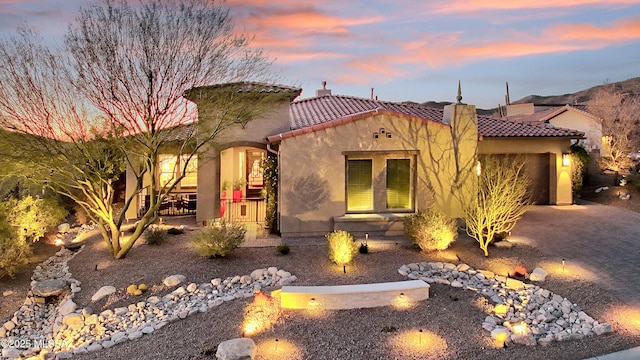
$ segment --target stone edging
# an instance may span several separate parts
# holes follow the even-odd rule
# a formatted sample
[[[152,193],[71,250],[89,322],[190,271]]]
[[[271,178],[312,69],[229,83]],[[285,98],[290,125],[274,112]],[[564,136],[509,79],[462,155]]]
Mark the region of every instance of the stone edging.
[[[76,354],[108,348],[120,342],[137,339],[145,334],[149,334],[171,322],[179,320],[198,312],[205,312],[227,301],[254,296],[255,292],[267,287],[274,287],[291,284],[297,277],[286,271],[273,267],[255,270],[249,275],[230,277],[223,280],[218,278],[199,285],[191,283],[184,287],[179,287],[163,297],[152,296],[147,299],[128,306],[105,310],[99,314],[93,314],[90,308],[77,309],[73,299],[75,293],[81,290],[79,282],[71,277],[66,263],[78,253],[63,248],[37,267],[32,278],[32,288],[43,281],[58,280],[68,288],[60,292],[63,297],[46,297],[35,296],[31,290],[24,303],[9,322],[0,327],[0,346],[2,358],[12,359],[20,357],[26,358],[38,355],[44,358],[66,359]]]
[[[437,262],[423,262],[404,265],[397,270],[400,274],[409,278],[422,280],[428,283],[437,283],[474,291],[491,300],[494,304],[491,315],[487,316],[482,324],[483,328],[491,333],[492,339],[528,345],[546,345],[554,341],[561,341],[573,339],[581,339],[587,336],[606,334],[613,331],[611,324],[605,322],[601,323],[594,319],[568,300],[536,285],[523,282],[519,280],[497,275],[489,271],[475,270],[467,265]],[[517,326],[525,323],[526,326]]]

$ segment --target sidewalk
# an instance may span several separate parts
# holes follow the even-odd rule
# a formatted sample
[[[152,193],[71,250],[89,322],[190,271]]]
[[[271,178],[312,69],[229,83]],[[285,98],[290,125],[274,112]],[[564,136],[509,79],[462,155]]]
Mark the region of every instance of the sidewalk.
[[[618,352],[604,355],[590,358],[584,360],[635,360],[640,359],[640,347],[634,348]]]

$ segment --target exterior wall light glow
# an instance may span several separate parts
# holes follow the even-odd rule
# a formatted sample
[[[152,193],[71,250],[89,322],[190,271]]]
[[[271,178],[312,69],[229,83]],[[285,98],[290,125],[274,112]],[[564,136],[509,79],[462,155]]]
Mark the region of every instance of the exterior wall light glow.
[[[476,171],[476,175],[479,176],[481,175],[482,171],[482,167],[480,161],[478,161],[477,160],[475,169]]]
[[[562,165],[563,167],[567,167],[571,164],[570,163],[571,154],[567,153],[563,153],[562,156]]]

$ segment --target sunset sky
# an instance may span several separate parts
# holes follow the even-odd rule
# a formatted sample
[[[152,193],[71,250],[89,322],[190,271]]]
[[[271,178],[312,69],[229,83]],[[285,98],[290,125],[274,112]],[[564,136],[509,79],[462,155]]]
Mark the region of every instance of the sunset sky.
[[[324,79],[335,94],[369,97],[372,86],[380,100],[401,101],[455,101],[458,80],[462,82],[463,101],[485,109],[504,103],[505,81],[509,82],[511,100],[515,100],[530,94],[555,95],[573,92],[608,82],[614,82],[640,76],[640,0],[396,0],[392,1],[358,0],[229,0],[228,4],[238,29],[255,35],[254,44],[262,47],[272,56],[286,83],[304,88],[302,97],[312,97]],[[56,1],[0,0],[0,36],[10,33],[18,25],[25,22],[40,29],[47,38],[60,41],[68,23],[75,17],[78,7],[88,1],[78,0]]]

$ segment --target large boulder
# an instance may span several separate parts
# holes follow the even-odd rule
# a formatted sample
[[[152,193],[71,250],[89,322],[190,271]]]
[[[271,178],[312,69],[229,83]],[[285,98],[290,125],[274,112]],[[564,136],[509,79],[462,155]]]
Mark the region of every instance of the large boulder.
[[[34,295],[42,297],[46,297],[57,296],[70,289],[70,284],[66,280],[62,279],[50,279],[36,282],[32,287],[32,291]]]
[[[216,358],[220,360],[250,360],[255,356],[256,348],[255,344],[253,340],[249,338],[238,338],[234,339],[228,340],[219,344],[216,354]]]

